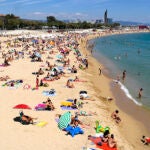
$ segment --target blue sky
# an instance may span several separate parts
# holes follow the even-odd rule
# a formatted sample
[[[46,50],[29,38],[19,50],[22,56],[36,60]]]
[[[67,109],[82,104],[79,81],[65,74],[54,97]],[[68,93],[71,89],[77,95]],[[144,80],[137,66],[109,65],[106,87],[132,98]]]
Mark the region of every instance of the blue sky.
[[[88,20],[103,19],[103,15],[106,9],[108,10],[108,16],[109,18],[113,18],[113,20],[134,21],[146,23],[150,23],[150,0],[0,0],[0,14],[5,14],[12,13],[22,18],[31,19],[46,19],[46,16],[52,15],[61,20],[68,19],[77,19]]]

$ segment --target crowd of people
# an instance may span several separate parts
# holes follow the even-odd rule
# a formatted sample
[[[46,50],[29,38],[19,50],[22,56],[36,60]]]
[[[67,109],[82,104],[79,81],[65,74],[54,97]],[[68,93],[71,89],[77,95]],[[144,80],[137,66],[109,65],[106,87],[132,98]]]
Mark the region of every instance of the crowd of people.
[[[47,87],[52,83],[48,81],[55,81],[61,79],[62,77],[66,77],[66,74],[71,74],[71,76],[75,76],[73,80],[67,79],[66,83],[67,84],[63,85],[69,89],[72,89],[76,87],[76,82],[80,82],[80,77],[78,76],[78,72],[83,71],[89,68],[89,63],[87,57],[83,56],[79,50],[79,44],[77,39],[81,39],[86,37],[86,34],[68,34],[61,37],[57,37],[53,40],[49,39],[40,39],[31,38],[27,39],[21,38],[17,38],[12,41],[6,41],[7,48],[11,48],[14,47],[14,50],[10,52],[2,52],[2,56],[4,60],[3,65],[6,66],[11,66],[11,61],[20,59],[29,58],[33,64],[38,62],[42,63],[42,68],[40,65],[37,72],[32,73],[35,78],[35,89],[37,90],[42,87]],[[79,92],[79,97],[72,100],[71,108],[81,110],[85,101],[87,100],[92,101],[96,100],[89,96],[86,91]],[[101,141],[108,144],[109,147],[112,148],[117,147],[117,142],[115,138],[114,139],[114,134],[110,134],[109,130],[106,130],[101,138]],[[79,120],[81,113],[76,113],[76,115],[71,117],[70,125],[74,128],[78,127],[80,125],[89,125]],[[19,114],[22,123],[35,124],[34,120],[38,119],[25,115],[22,110]],[[56,111],[56,109],[51,99],[48,97],[46,101],[41,103],[45,105],[44,110]],[[115,110],[110,117],[118,124],[120,124],[122,120],[119,114],[119,110]],[[58,54],[57,59],[54,64],[50,61],[51,57],[54,53]],[[69,57],[72,51],[76,59],[73,66]],[[149,139],[144,136],[142,140],[141,140],[144,144],[148,144]],[[123,82],[126,78],[126,70],[124,70],[122,76]],[[6,81],[10,78],[8,76],[0,78],[1,81]],[[141,98],[143,89],[141,87],[138,97]],[[103,68],[99,67],[99,75],[102,75],[102,69]],[[17,48],[21,46],[23,51],[17,51]],[[47,57],[46,62],[44,57],[41,56],[45,53]],[[91,116],[97,113],[89,113],[88,115]],[[78,104],[78,99],[83,102]],[[113,98],[107,98],[110,102]],[[59,113],[59,119],[61,116]],[[85,132],[81,132],[82,135]],[[88,116],[87,115],[81,115],[84,116]],[[67,131],[67,136],[69,133]]]

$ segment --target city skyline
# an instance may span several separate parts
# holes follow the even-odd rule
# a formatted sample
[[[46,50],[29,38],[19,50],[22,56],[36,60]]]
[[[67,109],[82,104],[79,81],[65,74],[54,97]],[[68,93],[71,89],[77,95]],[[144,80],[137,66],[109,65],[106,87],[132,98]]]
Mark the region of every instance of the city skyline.
[[[2,9],[0,10],[0,14],[8,14],[12,13],[22,18],[27,19],[46,20],[47,15],[48,16],[54,16],[58,19],[60,20],[71,19],[92,20],[103,19],[103,16],[106,9],[107,9],[109,18],[113,18],[114,22],[116,20],[130,21],[146,23],[150,23],[150,9],[149,11],[150,1],[148,0],[124,0],[126,1],[120,0],[41,0],[9,0],[0,0],[0,5]]]

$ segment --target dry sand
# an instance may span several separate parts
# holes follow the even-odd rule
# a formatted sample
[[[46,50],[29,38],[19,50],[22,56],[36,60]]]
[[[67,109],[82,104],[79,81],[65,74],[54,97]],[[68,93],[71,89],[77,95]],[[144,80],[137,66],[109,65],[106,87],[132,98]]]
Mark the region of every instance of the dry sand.
[[[61,77],[61,79],[55,81],[49,82],[49,87],[46,88],[42,87],[37,90],[27,90],[23,89],[23,85],[27,83],[34,87],[35,87],[35,76],[31,73],[38,70],[40,66],[44,62],[35,62],[37,63],[30,62],[30,59],[26,57],[24,59],[14,60],[9,67],[0,67],[0,76],[9,75],[11,79],[23,79],[24,83],[16,89],[11,89],[7,87],[0,87],[1,99],[0,112],[1,116],[0,133],[1,133],[0,140],[1,150],[41,150],[39,149],[48,150],[79,150],[83,147],[96,147],[90,143],[87,138],[88,135],[95,135],[95,130],[94,128],[96,119],[100,121],[102,126],[109,126],[112,134],[113,132],[118,144],[118,149],[125,150],[131,150],[133,149],[140,150],[148,148],[142,145],[140,141],[140,136],[146,133],[145,129],[143,133],[143,126],[132,118],[126,114],[120,111],[120,114],[122,121],[120,125],[118,125],[112,120],[110,116],[113,110],[117,108],[114,101],[110,102],[104,101],[99,96],[105,96],[114,97],[111,91],[110,86],[111,79],[108,78],[103,75],[99,76],[98,70],[99,66],[104,67],[94,59],[86,49],[86,43],[87,39],[94,38],[100,34],[94,34],[83,39],[82,42],[79,39],[80,45],[80,49],[83,54],[88,56],[89,64],[89,69],[85,70],[86,71],[79,70],[77,74],[79,78],[89,81],[85,82],[74,83],[75,87],[74,89],[65,88],[65,86],[67,79],[76,77],[71,74],[66,74],[66,77]],[[78,135],[73,138],[70,136],[66,136],[64,132],[58,129],[57,124],[55,120],[55,115],[61,113],[65,113],[60,108],[60,102],[65,100],[69,98],[79,98],[79,90],[84,90],[88,91],[88,94],[96,101],[88,101],[84,102],[83,110],[88,111],[90,110],[95,112],[99,115],[97,115],[86,117],[79,117],[79,119],[86,123],[91,124],[89,129],[84,128],[84,135]],[[45,121],[49,123],[42,128],[35,125],[23,125],[17,122],[12,121],[14,117],[19,116],[19,110],[12,107],[16,105],[21,103],[25,103],[32,107],[32,110],[24,110],[24,114],[34,117],[38,117],[37,121]],[[42,91],[50,88],[55,88],[57,95],[54,97],[50,97],[56,108],[56,110],[52,111],[35,111],[34,108],[35,105],[44,101],[48,98],[42,95]],[[70,67],[74,64],[77,68],[79,63],[74,63],[75,60],[75,56],[72,51],[69,56],[71,63]],[[131,126],[129,131],[126,127],[127,124]],[[55,59],[51,59],[50,61],[53,65]],[[56,54],[51,57],[55,58]],[[0,81],[1,85],[5,82],[1,82]],[[75,111],[72,111],[73,116]],[[0,39],[4,39],[2,36]],[[46,59],[46,53],[44,57]]]

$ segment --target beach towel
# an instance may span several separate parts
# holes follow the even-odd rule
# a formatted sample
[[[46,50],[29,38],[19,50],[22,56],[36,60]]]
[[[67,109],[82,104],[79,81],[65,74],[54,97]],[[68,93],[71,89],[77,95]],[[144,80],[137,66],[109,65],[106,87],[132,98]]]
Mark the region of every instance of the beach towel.
[[[76,80],[73,82],[88,82],[85,80]]]
[[[49,122],[41,121],[40,122],[36,124],[36,126],[41,127],[43,127],[47,125],[48,123]]]
[[[74,101],[72,99],[69,99],[65,101],[72,102]]]
[[[46,105],[42,103],[43,104],[37,104],[39,105],[35,106],[35,110],[38,110],[36,111],[41,110],[45,110],[46,109]]]
[[[72,102],[68,101],[63,101],[62,103],[61,101],[61,106],[68,106],[66,107],[72,106]]]
[[[55,81],[51,79],[53,79],[54,78],[43,78],[42,80],[46,82]]]
[[[2,85],[4,88],[6,86],[10,88],[11,89],[15,89],[19,87],[23,82],[23,80],[11,80],[7,82]]]
[[[82,150],[98,150],[94,148],[93,148],[83,147]]]
[[[31,87],[29,84],[25,84],[23,87],[23,89],[27,89],[27,90],[31,88]]]
[[[96,147],[104,150],[117,150],[117,148],[111,148],[107,145],[107,143],[104,143],[102,142],[100,137],[91,137],[88,139],[91,140],[93,143],[96,144]],[[102,143],[100,144],[100,143]],[[101,144],[103,144],[101,145]]]
[[[0,64],[0,67],[8,67],[6,65],[2,64]]]
[[[48,91],[44,91],[41,93],[45,96],[56,96],[56,91],[53,89],[52,89]]]
[[[76,110],[78,108],[74,108],[65,106],[61,106],[61,109],[64,110]]]
[[[68,131],[66,132],[71,135],[73,137],[78,134],[83,134],[84,132],[79,126],[75,127],[68,125],[68,127],[64,129],[66,130],[64,131]]]
[[[19,117],[16,117],[13,119],[15,122],[19,122],[23,125],[29,125],[30,123],[23,121],[22,120],[20,116],[18,116]]]

